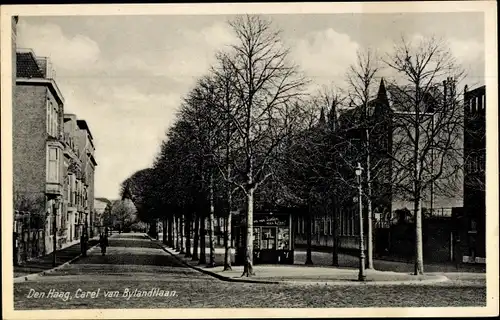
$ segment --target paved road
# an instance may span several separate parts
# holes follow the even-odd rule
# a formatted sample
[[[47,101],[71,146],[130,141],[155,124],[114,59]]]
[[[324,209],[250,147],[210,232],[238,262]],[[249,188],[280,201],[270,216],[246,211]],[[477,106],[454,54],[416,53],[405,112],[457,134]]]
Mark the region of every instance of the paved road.
[[[195,271],[181,264],[151,241],[139,234],[120,234],[110,239],[107,255],[102,257],[99,249],[91,251],[88,256],[51,274],[26,282],[14,284],[14,306],[16,310],[25,309],[122,308],[149,308],[248,307],[356,307],[391,306],[400,307],[423,306],[465,306],[484,305],[486,297],[485,283],[461,281],[431,286],[412,286],[354,287],[270,285],[223,282]]]

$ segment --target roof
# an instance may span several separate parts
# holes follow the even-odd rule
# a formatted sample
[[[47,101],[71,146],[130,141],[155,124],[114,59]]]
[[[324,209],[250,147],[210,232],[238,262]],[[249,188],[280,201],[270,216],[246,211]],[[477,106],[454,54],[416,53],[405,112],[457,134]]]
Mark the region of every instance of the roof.
[[[38,64],[33,52],[29,51],[25,52],[16,52],[16,77],[21,78],[44,78],[43,72]]]
[[[92,140],[93,138],[93,137],[90,130],[88,125],[86,121],[84,120],[77,120],[77,124],[80,129],[85,130],[87,131],[91,138]]]
[[[396,112],[415,112],[414,107],[415,88],[409,86],[405,86],[387,85],[386,88],[389,105],[391,109]],[[437,85],[428,89],[424,96],[421,100],[425,106],[421,109],[425,108],[425,110],[419,110],[422,112],[427,112],[432,110],[432,105],[439,101],[443,99],[443,95]]]

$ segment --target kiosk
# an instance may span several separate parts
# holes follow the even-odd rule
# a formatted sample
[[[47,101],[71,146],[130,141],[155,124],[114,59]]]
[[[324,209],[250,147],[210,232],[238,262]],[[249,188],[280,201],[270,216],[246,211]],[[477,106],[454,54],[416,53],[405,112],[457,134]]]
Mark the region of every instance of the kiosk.
[[[294,259],[292,217],[289,213],[258,212],[254,214],[253,229],[253,264],[293,264]],[[246,237],[246,216],[242,215],[235,217],[235,248],[235,265],[243,265],[245,259]]]

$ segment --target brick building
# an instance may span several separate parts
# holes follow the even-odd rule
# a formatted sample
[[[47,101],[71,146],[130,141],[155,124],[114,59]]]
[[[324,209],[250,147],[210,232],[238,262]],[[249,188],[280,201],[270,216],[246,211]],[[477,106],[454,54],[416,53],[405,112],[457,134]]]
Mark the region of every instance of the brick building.
[[[486,122],[485,118],[486,106],[486,87],[482,86],[469,91],[466,85],[464,95],[464,152],[465,166],[464,189],[464,216],[461,217],[460,221],[462,233],[460,235],[460,252],[463,262],[484,262],[486,251],[485,239],[486,217],[485,178],[486,156],[486,139],[485,132]]]
[[[94,198],[94,183],[95,167],[98,165],[94,157],[95,149],[92,135],[89,126],[85,120],[77,120],[78,131],[77,132],[77,142],[79,157],[82,165],[81,170],[81,177],[83,193],[85,196],[83,199],[83,208],[89,229],[89,236],[92,237],[98,234],[98,226],[95,225]]]
[[[395,158],[402,163],[411,153],[407,135],[411,133],[409,122],[412,118],[411,106],[405,97],[409,97],[408,88],[391,85],[387,85],[381,79],[377,97],[368,104],[368,112],[366,116],[361,107],[344,110],[338,118],[330,116],[335,121],[336,131],[346,146],[337,150],[341,155],[343,166],[336,169],[343,177],[345,187],[329,207],[315,209],[312,228],[312,242],[315,247],[333,247],[336,232],[338,248],[345,250],[357,250],[359,243],[359,222],[356,185],[354,167],[358,161],[366,168],[366,158],[362,156],[365,144],[365,128],[360,128],[358,123],[367,123],[370,134],[370,140],[372,175],[372,208],[374,223],[374,228],[384,226],[388,228],[392,225],[398,223],[398,213],[402,211],[409,212],[404,223],[410,224],[413,207],[411,196],[404,187],[412,186],[403,167],[398,168]],[[436,151],[427,152],[423,172],[423,177],[430,182],[437,159],[448,157],[455,161],[445,161],[442,177],[428,184],[422,195],[422,205],[425,217],[445,216],[450,222],[440,223],[424,224],[424,232],[427,236],[424,250],[430,259],[449,259],[452,246],[450,239],[451,229],[436,236],[436,225],[451,225],[452,212],[462,206],[462,147],[463,139],[456,126],[451,153],[444,155]],[[448,79],[430,91],[420,108],[423,119],[420,127],[426,127],[430,133],[435,128],[434,119],[445,119],[432,109],[436,106],[457,102],[453,79]],[[296,244],[306,245],[307,225],[304,217],[299,217],[296,226]],[[411,238],[415,233],[411,227],[404,231],[404,237],[410,241],[402,246],[401,254],[411,253],[413,246]],[[375,238],[375,250],[390,247],[390,241],[388,237]],[[462,115],[457,112],[453,121],[460,123]],[[366,216],[366,202],[364,206],[365,224],[365,238],[367,233]],[[429,146],[429,140],[423,139],[418,144]],[[440,192],[447,188],[456,192]],[[392,250],[398,251],[393,242]]]
[[[44,236],[36,241],[43,243],[43,251],[36,254],[51,253],[54,248],[54,233],[56,237],[56,245],[58,249],[79,241],[86,216],[91,226],[93,200],[95,159],[92,138],[87,123],[83,120],[78,120],[75,115],[64,115],[64,98],[54,79],[54,73],[49,59],[36,56],[32,50],[16,50],[16,72],[15,89],[13,93],[13,170],[14,210],[19,211],[21,207],[29,216],[30,222],[27,234],[35,227],[37,235],[40,230]],[[25,242],[30,240],[29,236],[24,236],[25,230],[21,239]],[[38,226],[32,223],[36,216],[39,221]],[[26,259],[32,256],[27,255]]]
[[[70,241],[78,241],[83,232],[84,222],[85,216],[83,208],[83,203],[84,191],[82,187],[82,175],[81,171],[82,163],[79,156],[79,150],[77,142],[78,132],[77,120],[76,115],[70,114],[64,114],[64,141],[65,145],[64,154],[66,177],[64,185],[65,189],[64,194],[65,194],[64,201],[66,207],[67,219],[68,237]]]

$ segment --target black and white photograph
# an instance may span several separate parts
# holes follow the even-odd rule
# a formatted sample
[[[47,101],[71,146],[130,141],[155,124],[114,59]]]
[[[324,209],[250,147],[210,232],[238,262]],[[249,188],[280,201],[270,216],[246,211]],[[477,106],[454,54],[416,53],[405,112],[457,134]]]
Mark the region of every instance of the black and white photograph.
[[[66,318],[184,318],[287,316],[400,316],[421,315],[498,315],[498,152],[496,3],[491,1],[412,2],[400,3],[188,4],[138,5],[2,6],[2,198],[3,298],[5,319]]]

